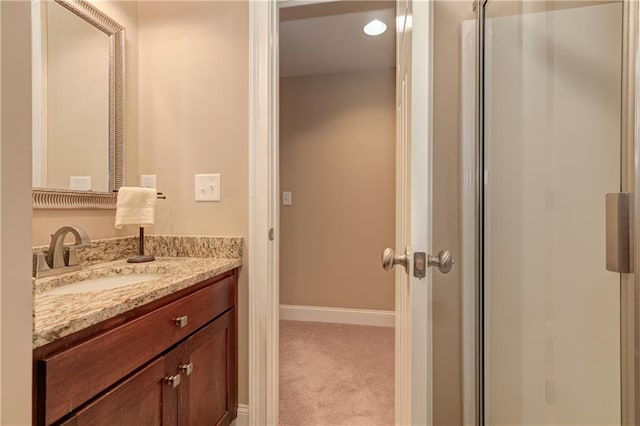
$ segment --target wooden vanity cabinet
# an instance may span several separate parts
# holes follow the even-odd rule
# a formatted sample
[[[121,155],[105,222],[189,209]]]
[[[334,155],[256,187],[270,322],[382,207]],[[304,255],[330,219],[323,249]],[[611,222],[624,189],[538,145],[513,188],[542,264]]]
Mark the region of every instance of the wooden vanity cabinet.
[[[235,363],[229,356],[234,341],[233,337],[232,316],[227,313],[192,336],[178,348],[178,367],[182,374],[182,381],[178,388],[178,426],[212,425],[228,424],[236,417],[235,384],[232,380]]]
[[[162,398],[171,396],[165,391],[166,385],[163,381],[164,376],[164,359],[160,358],[152,362],[137,373],[125,380],[114,388],[79,411],[61,424],[66,426],[83,425],[153,425],[170,424],[172,412],[166,409],[170,404],[165,405]]]
[[[229,275],[209,280],[144,308],[142,312],[114,327],[108,326],[91,336],[48,353],[34,353],[36,367],[34,379],[35,425],[61,424],[70,426],[97,425],[228,425],[237,415],[237,329],[236,325],[237,275],[235,271]],[[128,354],[141,352],[148,354],[153,344],[148,342],[149,336],[166,343],[167,336],[156,334],[155,330],[141,327],[148,324],[148,318],[166,317],[167,312],[174,314],[170,319],[178,329],[187,329],[184,336],[174,336],[174,342],[147,360],[131,368]],[[111,344],[121,336],[120,346],[112,351],[102,351],[102,360],[95,357],[95,345]],[[115,369],[119,362],[131,371],[114,381],[108,371]],[[187,323],[181,328],[176,312],[186,313]],[[61,368],[71,369],[74,364],[79,367],[84,377],[73,371],[52,371]],[[83,356],[96,365],[91,373],[84,366]],[[61,383],[60,377],[69,377],[69,383]],[[201,315],[203,309],[210,314],[211,318]],[[113,368],[102,369],[102,364]],[[180,306],[177,312],[171,306]]]

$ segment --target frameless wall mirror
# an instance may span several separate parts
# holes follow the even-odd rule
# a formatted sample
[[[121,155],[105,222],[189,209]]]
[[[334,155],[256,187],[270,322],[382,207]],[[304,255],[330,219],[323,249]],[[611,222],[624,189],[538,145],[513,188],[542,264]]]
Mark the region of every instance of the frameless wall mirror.
[[[33,12],[33,94],[34,98],[32,179],[34,208],[115,208],[115,191],[123,184],[124,174],[123,142],[124,125],[124,28],[85,0],[34,1]]]

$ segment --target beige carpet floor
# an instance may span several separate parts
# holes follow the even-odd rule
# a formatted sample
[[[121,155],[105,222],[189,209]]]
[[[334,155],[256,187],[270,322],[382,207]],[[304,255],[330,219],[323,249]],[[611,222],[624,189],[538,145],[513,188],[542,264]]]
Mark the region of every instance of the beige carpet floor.
[[[280,321],[280,426],[299,426],[394,425],[394,328],[293,321]]]

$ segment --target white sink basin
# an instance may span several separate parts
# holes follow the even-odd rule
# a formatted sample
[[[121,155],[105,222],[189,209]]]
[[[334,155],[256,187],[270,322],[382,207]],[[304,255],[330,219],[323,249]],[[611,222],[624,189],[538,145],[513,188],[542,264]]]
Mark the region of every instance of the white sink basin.
[[[131,273],[133,274],[117,275],[85,280],[62,286],[45,291],[44,294],[49,295],[54,295],[75,294],[79,293],[103,290],[108,290],[130,285],[137,284],[161,278],[164,274],[156,273],[139,273],[141,274]]]

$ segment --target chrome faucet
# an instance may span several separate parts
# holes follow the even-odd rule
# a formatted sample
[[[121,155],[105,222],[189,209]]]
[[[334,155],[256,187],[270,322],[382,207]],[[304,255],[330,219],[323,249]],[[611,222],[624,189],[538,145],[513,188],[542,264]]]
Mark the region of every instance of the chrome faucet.
[[[64,226],[57,230],[51,237],[51,241],[46,258],[47,264],[51,269],[61,268],[67,266],[74,266],[78,263],[75,257],[75,248],[86,246],[90,244],[90,240],[86,232],[81,228],[77,226]],[[75,237],[75,244],[69,248],[69,252],[65,253],[64,242],[66,235],[72,233]]]

